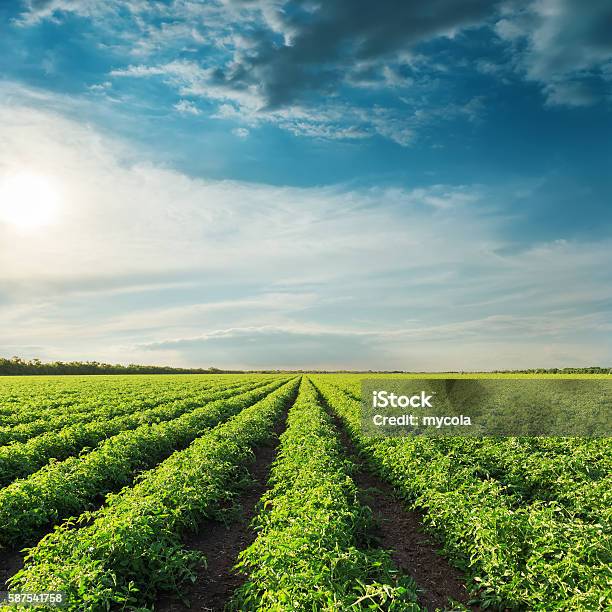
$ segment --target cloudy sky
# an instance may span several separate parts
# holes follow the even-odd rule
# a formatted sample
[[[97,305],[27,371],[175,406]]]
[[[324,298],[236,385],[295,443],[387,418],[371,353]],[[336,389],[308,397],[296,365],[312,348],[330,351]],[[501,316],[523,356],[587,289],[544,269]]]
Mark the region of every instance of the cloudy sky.
[[[0,2],[0,355],[200,366],[439,369],[475,369],[609,365],[612,361],[612,4],[607,0],[446,0],[418,1],[314,0],[8,0]]]

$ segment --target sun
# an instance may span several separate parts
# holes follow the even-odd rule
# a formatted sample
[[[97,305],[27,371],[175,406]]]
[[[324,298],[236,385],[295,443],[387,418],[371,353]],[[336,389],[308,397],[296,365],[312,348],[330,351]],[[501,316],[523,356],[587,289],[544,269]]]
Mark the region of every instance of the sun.
[[[54,222],[58,215],[60,200],[59,191],[54,181],[45,175],[32,172],[19,172],[14,174],[0,177],[0,223],[4,223],[23,230],[40,228]]]

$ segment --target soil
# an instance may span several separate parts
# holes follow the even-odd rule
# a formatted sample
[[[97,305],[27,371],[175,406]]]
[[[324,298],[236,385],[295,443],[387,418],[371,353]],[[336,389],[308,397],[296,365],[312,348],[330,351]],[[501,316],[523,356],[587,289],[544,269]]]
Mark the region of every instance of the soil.
[[[0,591],[4,591],[8,590],[7,580],[23,567],[23,555],[21,552],[8,550],[0,550]]]
[[[202,525],[198,534],[185,541],[185,548],[203,552],[207,559],[207,567],[200,569],[194,583],[185,589],[184,595],[189,604],[184,603],[173,596],[161,596],[155,606],[155,610],[163,612],[218,612],[222,611],[236,589],[244,583],[245,577],[233,571],[239,553],[246,548],[254,541],[256,534],[250,527],[251,521],[255,515],[258,501],[267,489],[267,484],[272,463],[276,457],[278,446],[278,436],[284,429],[284,418],[276,426],[274,443],[270,446],[263,446],[255,449],[255,460],[251,467],[250,473],[256,483],[244,493],[241,499],[242,510],[240,520],[226,527],[220,522],[211,520]]]
[[[418,604],[430,611],[439,610],[453,610],[452,602],[458,602],[472,611],[480,608],[468,605],[471,598],[465,587],[465,579],[461,571],[454,567],[445,559],[441,557],[435,544],[424,531],[422,518],[420,514],[407,508],[395,495],[391,486],[374,474],[359,456],[340,419],[332,413],[336,425],[340,433],[341,440],[350,458],[358,467],[352,478],[361,491],[362,502],[372,510],[374,521],[372,537],[380,547],[390,551],[393,562],[401,572],[412,577],[418,586]]]

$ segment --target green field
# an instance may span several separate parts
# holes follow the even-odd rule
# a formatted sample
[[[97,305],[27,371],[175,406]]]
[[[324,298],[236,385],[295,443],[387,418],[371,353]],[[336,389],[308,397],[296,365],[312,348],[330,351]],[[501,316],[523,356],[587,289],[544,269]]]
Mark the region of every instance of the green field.
[[[193,610],[423,610],[427,609],[612,610],[612,442],[607,438],[368,438],[360,427],[360,381],[374,375],[284,374],[0,377],[0,573],[12,593],[63,592],[68,610],[181,610],[190,601]],[[385,504],[392,506],[397,525],[385,521]]]

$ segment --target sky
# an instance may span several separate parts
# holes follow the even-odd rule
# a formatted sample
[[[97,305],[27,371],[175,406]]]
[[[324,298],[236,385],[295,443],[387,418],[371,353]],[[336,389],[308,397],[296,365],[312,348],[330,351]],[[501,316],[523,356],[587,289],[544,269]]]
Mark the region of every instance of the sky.
[[[313,0],[0,0],[0,356],[207,367],[441,370],[479,370],[612,364],[612,4],[607,0],[445,0],[417,1]]]

